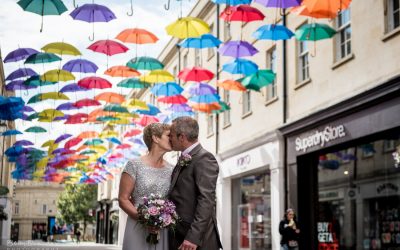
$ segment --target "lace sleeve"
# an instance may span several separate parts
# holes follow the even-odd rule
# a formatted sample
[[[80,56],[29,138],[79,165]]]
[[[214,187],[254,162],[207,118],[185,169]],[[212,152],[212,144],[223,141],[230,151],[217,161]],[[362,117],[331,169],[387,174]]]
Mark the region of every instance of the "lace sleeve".
[[[137,165],[132,162],[133,161],[128,161],[125,166],[125,167],[123,171],[124,172],[130,175],[133,179],[134,180],[136,180],[137,169]]]

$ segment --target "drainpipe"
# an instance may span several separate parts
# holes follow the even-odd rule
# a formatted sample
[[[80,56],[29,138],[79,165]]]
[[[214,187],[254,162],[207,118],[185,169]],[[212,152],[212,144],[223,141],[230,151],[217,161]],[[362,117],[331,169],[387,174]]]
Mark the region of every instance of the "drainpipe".
[[[177,72],[178,70],[177,74],[178,73],[181,71],[181,49],[179,45],[178,46],[178,42],[176,45],[178,52],[178,65],[177,70],[178,68]],[[181,81],[179,77],[178,80],[178,84],[181,85]]]
[[[216,113],[216,118],[215,116],[216,122],[216,136],[215,140],[216,140],[215,146],[215,150],[216,154],[217,155],[219,151],[219,113]],[[219,18],[220,6],[218,3],[216,6],[216,19],[217,35],[218,40],[220,37],[220,22]],[[217,50],[216,53],[216,80],[218,83],[219,77],[220,57],[220,56]],[[218,94],[219,94],[219,88],[217,85],[216,89]]]
[[[282,62],[283,70],[282,74],[283,78],[282,80],[283,88],[283,124],[284,126],[287,122],[287,60],[286,56],[287,52],[287,44],[286,40],[283,40],[283,45]],[[287,148],[287,139],[284,135],[283,142],[283,157],[284,179],[284,187],[285,193],[284,206],[286,210],[288,207],[288,180],[287,182],[288,176],[288,163],[287,159],[288,155]],[[287,24],[285,9],[283,9],[283,18],[282,16],[283,25],[286,26]]]

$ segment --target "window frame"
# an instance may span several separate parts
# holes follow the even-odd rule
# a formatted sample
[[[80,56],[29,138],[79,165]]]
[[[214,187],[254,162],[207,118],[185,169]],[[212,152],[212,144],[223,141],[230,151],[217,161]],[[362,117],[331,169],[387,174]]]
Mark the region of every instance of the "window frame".
[[[266,68],[270,68],[276,75],[277,59],[277,50],[275,45],[274,45],[266,51]],[[269,102],[277,98],[277,90],[276,77],[272,83],[267,85],[265,89],[265,102]]]
[[[310,80],[310,65],[309,61],[310,51],[309,52],[307,41],[296,41],[297,45],[296,47],[297,49],[296,57],[297,61],[297,80],[296,85],[301,85],[302,83]],[[306,58],[307,63],[303,65],[303,58]],[[305,51],[302,46],[304,43],[304,45],[306,49]]]
[[[20,209],[20,201],[15,201],[14,204],[14,213],[15,215],[19,215]]]
[[[341,61],[342,60],[352,55],[352,36],[351,15],[351,11],[349,7],[348,9],[341,11],[335,20],[335,28],[337,33],[336,33],[334,41],[335,43],[335,62]],[[343,17],[343,13],[347,14],[348,12],[348,19],[346,23],[341,23],[341,18]],[[347,40],[346,35],[346,30],[347,30],[350,29],[350,36]],[[342,49],[344,46],[344,54],[342,54]],[[343,38],[345,40],[342,42]]]
[[[230,126],[231,124],[231,119],[230,110],[225,110],[223,113],[223,126],[224,128]],[[230,94],[229,90],[224,89],[223,92],[223,98],[224,102],[228,104],[229,106],[230,98]]]
[[[210,137],[214,135],[214,115],[212,114],[208,114],[207,117],[207,137]]]
[[[386,33],[388,33],[398,29],[400,29],[400,0],[385,0],[386,2],[386,19],[385,17],[386,25]],[[393,5],[394,1],[398,1],[399,3],[398,9],[395,10]],[[394,16],[396,12],[398,16],[399,14],[398,18],[397,22],[398,22],[397,26],[393,26],[395,25],[395,18]]]
[[[207,49],[207,59],[210,60],[213,56],[214,58],[215,53],[215,49],[214,47],[210,47],[208,48]],[[210,24],[210,35],[211,33],[214,37],[215,36],[214,33],[214,23]]]
[[[251,91],[249,90],[242,92],[242,118],[244,118],[251,114],[252,113],[251,104]]]
[[[226,42],[232,39],[232,36],[230,28],[230,23],[228,22],[223,22],[224,27],[223,32],[224,30],[224,38],[225,42]]]

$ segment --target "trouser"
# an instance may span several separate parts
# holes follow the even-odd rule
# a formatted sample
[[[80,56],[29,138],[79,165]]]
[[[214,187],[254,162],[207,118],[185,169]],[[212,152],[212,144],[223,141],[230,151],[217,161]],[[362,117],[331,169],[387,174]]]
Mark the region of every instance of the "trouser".
[[[281,250],[298,250],[298,247],[290,247],[286,244],[282,244],[281,246]]]

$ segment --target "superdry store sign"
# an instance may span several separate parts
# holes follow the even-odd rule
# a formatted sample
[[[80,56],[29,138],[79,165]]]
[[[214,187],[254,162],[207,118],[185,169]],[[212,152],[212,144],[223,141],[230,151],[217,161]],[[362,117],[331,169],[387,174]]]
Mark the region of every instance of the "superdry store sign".
[[[339,125],[337,126],[327,126],[322,130],[317,130],[311,134],[307,136],[301,137],[297,137],[295,140],[295,148],[297,152],[301,152],[299,151],[305,152],[309,149],[317,146],[320,147],[324,147],[326,143],[333,141],[346,136],[346,133],[344,125]]]

